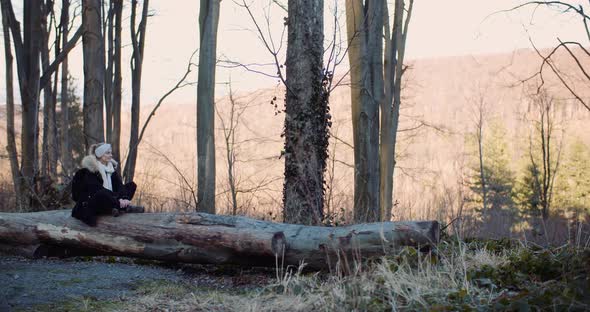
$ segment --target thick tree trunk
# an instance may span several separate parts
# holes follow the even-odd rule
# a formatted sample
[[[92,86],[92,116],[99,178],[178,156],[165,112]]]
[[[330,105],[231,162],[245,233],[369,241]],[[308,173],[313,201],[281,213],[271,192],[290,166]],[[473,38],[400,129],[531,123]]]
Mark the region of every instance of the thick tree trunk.
[[[361,195],[361,186],[362,182],[359,168],[361,161],[361,156],[359,147],[360,141],[360,133],[359,122],[361,103],[361,89],[362,91],[361,78],[363,67],[361,63],[363,56],[361,47],[366,34],[362,31],[364,17],[363,15],[364,7],[361,1],[346,0],[346,19],[348,43],[348,52],[350,67],[351,103],[352,120],[354,155],[354,207],[355,215],[358,208],[358,199]]]
[[[361,135],[360,147],[362,164],[359,168],[362,175],[361,180],[366,181],[362,187],[361,196],[355,200],[357,204],[354,217],[357,222],[375,222],[381,220],[380,193],[380,164],[379,159],[380,137],[380,122],[379,117],[381,104],[384,99],[383,60],[383,37],[382,33],[383,21],[383,1],[376,0],[367,2],[367,11],[365,19],[367,33],[365,46],[368,66],[364,70],[362,78],[363,91],[361,95],[362,100],[359,124]]]
[[[284,218],[285,222],[312,225],[322,224],[323,218],[324,190],[324,174],[326,166],[328,139],[328,104],[327,93],[323,86],[323,1],[317,0],[291,0],[288,4],[289,17],[288,22],[288,44],[286,66],[287,87],[285,125],[284,131],[285,143]]]
[[[354,156],[355,169],[354,178],[355,192],[355,199],[357,196],[357,185],[359,182],[356,168],[360,158],[358,146],[359,142],[359,134],[358,119],[361,101],[361,87],[360,80],[362,68],[360,62],[362,58],[361,49],[361,43],[365,35],[362,31],[363,15],[363,6],[361,1],[346,0],[346,20],[348,43],[348,52],[350,67],[351,103],[353,134]]]
[[[104,141],[103,108],[104,63],[104,43],[102,29],[101,4],[101,0],[83,0],[82,5],[82,20],[84,29],[83,40],[84,80],[84,93],[83,104],[84,126],[84,133],[86,148],[92,144]]]
[[[15,16],[10,0],[0,0],[3,15],[6,19],[12,35],[15,51],[22,105],[21,160],[22,192],[23,204],[28,207],[32,206],[38,199],[35,193],[35,179],[38,173],[38,117],[40,88],[45,85],[62,60],[74,46],[81,33],[79,30],[70,43],[64,46],[64,50],[48,68],[41,77],[40,68],[41,49],[43,34],[42,15],[43,2],[39,0],[24,1],[23,9],[24,21],[24,29],[21,37],[20,25]]]
[[[350,44],[349,49],[349,58],[351,66],[351,79],[352,113],[355,157],[354,221],[359,222],[377,221],[381,218],[380,207],[379,118],[379,107],[384,98],[383,83],[383,65],[382,61],[383,49],[382,31],[383,23],[383,0],[368,1],[363,5],[361,1],[346,0],[346,6],[348,39]]]
[[[197,210],[202,212],[215,213],[215,151],[214,128],[214,107],[216,59],[217,32],[219,20],[220,0],[201,0],[200,5],[199,26],[200,42],[197,95],[197,182]]]
[[[319,227],[266,222],[243,217],[214,215],[203,213],[170,213],[125,215],[115,218],[108,216],[100,217],[98,227],[89,227],[70,216],[70,209],[35,213],[0,213],[0,249],[23,253],[28,256],[93,254],[100,255],[117,255],[150,259],[194,263],[233,264],[273,267],[277,264],[297,265],[303,262],[312,268],[327,268],[339,264],[350,265],[363,258],[385,255],[404,245],[423,246],[436,244],[439,240],[439,223],[434,221],[369,223],[343,227]]]
[[[22,70],[22,75],[19,74],[21,92],[22,110],[21,153],[22,157],[21,166],[21,171],[23,179],[23,192],[27,194],[28,207],[33,206],[35,189],[35,178],[38,173],[38,119],[40,84],[40,58],[42,31],[41,18],[42,1],[38,0],[24,1],[24,28],[22,46],[23,50],[19,53],[17,45],[16,53],[21,55],[22,62],[18,65]],[[13,27],[13,38],[17,38],[14,32]]]

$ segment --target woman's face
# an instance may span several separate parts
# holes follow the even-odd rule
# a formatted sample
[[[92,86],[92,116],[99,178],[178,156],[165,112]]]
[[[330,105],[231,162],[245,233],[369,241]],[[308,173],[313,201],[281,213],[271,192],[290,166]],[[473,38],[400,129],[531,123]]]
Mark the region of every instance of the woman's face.
[[[113,151],[109,150],[99,158],[99,161],[105,165],[112,160],[112,152]]]

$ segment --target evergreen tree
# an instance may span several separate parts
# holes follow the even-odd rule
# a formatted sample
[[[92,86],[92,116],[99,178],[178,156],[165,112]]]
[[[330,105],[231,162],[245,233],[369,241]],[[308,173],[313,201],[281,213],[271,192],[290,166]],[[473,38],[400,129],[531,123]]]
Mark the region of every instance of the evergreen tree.
[[[488,127],[487,132],[483,141],[483,167],[486,191],[488,198],[488,209],[493,210],[512,209],[514,205],[512,198],[512,192],[514,181],[514,174],[510,168],[510,158],[508,146],[506,139],[507,133],[503,125],[497,121],[492,121]],[[470,182],[470,188],[473,192],[475,196],[468,198],[470,202],[477,203],[480,211],[483,194],[483,191],[481,186],[480,169],[475,158],[471,167],[474,172]]]
[[[562,170],[557,178],[556,187],[555,204],[556,208],[570,211],[590,213],[590,148],[578,139],[570,147],[563,164]]]
[[[483,211],[483,191],[479,160],[477,159],[476,144],[470,137],[469,140],[475,144],[467,143],[474,151],[471,167],[473,171],[469,184],[471,195],[466,198],[467,202],[472,204],[473,208],[477,211],[481,213],[483,223],[502,228],[495,228],[487,229],[494,232],[505,233],[509,231],[517,216],[517,211],[516,206],[513,200],[513,190],[515,181],[514,172],[510,169],[511,159],[507,139],[507,132],[503,124],[496,120],[492,120],[484,132],[483,141],[483,174],[485,183],[486,201],[486,209]],[[501,222],[491,222],[493,218],[501,217]]]
[[[540,179],[540,174],[538,169],[528,162],[522,176],[515,187],[514,196],[515,203],[520,207],[523,216],[541,216],[541,195],[540,197],[541,188],[538,182]]]

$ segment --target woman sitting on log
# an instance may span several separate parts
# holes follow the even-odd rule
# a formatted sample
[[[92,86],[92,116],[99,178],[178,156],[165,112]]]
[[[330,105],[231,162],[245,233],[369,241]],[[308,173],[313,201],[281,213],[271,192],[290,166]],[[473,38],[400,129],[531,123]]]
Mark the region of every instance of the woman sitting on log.
[[[76,204],[72,211],[72,217],[76,218],[91,226],[96,226],[97,215],[102,215],[111,214],[116,217],[123,212],[144,212],[144,208],[140,206],[133,206],[130,201],[133,197],[136,190],[136,185],[133,181],[123,185],[121,178],[116,169],[118,163],[112,159],[112,149],[110,144],[104,143],[91,145],[88,155],[81,161],[82,168],[77,171],[72,182],[72,196]]]

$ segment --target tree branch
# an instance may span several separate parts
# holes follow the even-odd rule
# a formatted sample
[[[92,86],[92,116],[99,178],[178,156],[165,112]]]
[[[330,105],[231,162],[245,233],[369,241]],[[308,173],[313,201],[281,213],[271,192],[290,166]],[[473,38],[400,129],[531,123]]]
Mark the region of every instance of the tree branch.
[[[45,85],[49,82],[52,74],[57,70],[59,66],[67,56],[70,51],[76,46],[77,42],[83,34],[83,28],[84,27],[80,26],[74,35],[63,48],[62,50],[52,63],[49,65],[43,73],[40,79],[40,89],[43,89]]]
[[[160,107],[164,100],[176,90],[185,86],[190,85],[190,84],[183,84],[183,83],[191,72],[191,66],[195,64],[192,63],[192,59],[198,50],[195,50],[189,59],[189,63],[186,71],[182,78],[178,82],[178,83],[160,98],[156,106],[152,110],[148,116],[143,126],[141,131],[137,142],[137,146],[139,145],[142,139],[147,126],[151,119],[155,114],[156,110]]]

